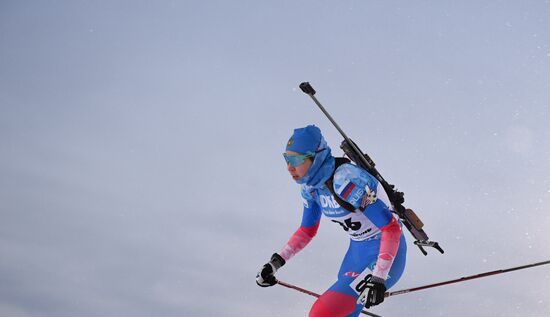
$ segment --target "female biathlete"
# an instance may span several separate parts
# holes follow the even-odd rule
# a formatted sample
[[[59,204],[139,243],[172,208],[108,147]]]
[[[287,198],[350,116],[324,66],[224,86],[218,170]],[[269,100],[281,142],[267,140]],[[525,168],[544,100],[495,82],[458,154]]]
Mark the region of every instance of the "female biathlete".
[[[404,270],[406,259],[406,243],[401,228],[401,224],[391,211],[391,204],[385,191],[376,179],[366,171],[340,158],[333,157],[330,148],[323,137],[319,128],[313,125],[296,129],[288,141],[284,155],[289,173],[296,182],[301,185],[301,194],[303,201],[303,214],[300,226],[280,252],[273,254],[269,262],[264,265],[256,277],[256,281],[259,286],[266,287],[275,285],[277,281],[274,274],[279,269],[310,242],[317,232],[322,215],[341,226],[350,238],[350,245],[340,267],[336,282],[316,300],[309,313],[309,317],[354,317],[359,315],[363,307],[369,308],[384,301],[384,293],[398,281]]]

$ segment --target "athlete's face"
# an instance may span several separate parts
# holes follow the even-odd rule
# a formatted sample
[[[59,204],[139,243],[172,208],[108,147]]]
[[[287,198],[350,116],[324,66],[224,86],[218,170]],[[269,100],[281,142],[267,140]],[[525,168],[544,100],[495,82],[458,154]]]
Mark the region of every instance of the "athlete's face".
[[[294,166],[289,163],[287,163],[287,169],[294,180],[297,180],[303,177],[307,174],[307,172],[312,164],[312,158],[306,158],[302,164],[295,166]],[[301,154],[296,152],[290,151],[286,151],[287,156],[288,155],[298,155]]]

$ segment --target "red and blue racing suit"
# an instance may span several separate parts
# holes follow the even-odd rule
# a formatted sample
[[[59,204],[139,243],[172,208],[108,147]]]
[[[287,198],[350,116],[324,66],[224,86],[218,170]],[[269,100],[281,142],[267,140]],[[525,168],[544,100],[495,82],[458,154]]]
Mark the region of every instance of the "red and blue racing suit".
[[[279,254],[287,261],[306,246],[316,234],[320,223],[321,216],[324,215],[333,222],[339,225],[350,235],[350,245],[339,269],[337,280],[313,305],[309,317],[354,317],[359,315],[363,307],[355,303],[361,292],[356,289],[358,284],[369,274],[384,280],[386,288],[392,287],[400,278],[404,270],[406,259],[406,243],[399,221],[390,210],[391,205],[385,191],[376,179],[366,171],[352,164],[343,164],[336,169],[333,180],[334,191],[341,199],[356,207],[355,213],[340,206],[326,186],[313,187],[303,184],[301,190],[304,208],[301,225]]]

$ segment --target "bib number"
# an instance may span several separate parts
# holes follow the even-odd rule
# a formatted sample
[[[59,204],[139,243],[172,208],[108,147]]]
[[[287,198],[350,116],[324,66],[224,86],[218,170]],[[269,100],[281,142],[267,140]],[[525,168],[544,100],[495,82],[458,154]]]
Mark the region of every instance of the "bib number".
[[[356,231],[360,230],[361,226],[361,222],[353,222],[351,218],[347,218],[349,219],[344,220],[344,222],[333,220],[332,221],[341,225],[346,232],[350,230],[351,229],[352,231]]]

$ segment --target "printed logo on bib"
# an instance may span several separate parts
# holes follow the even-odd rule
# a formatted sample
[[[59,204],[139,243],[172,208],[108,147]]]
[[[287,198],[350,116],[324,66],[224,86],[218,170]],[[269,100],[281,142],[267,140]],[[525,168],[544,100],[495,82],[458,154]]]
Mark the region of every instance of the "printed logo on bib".
[[[325,208],[340,208],[340,206],[336,201],[333,196],[319,195],[320,202],[322,207]]]

